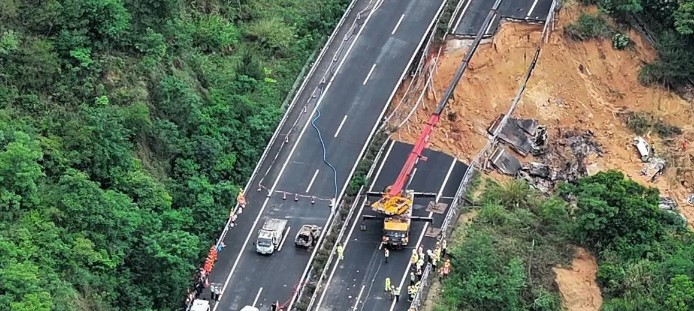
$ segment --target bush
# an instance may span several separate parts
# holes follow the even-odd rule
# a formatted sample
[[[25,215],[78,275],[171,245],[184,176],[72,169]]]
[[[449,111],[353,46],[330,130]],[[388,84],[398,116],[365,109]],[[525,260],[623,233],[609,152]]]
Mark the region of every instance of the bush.
[[[643,112],[631,112],[626,114],[626,123],[628,128],[638,135],[643,135],[648,132],[654,130],[659,137],[666,139],[682,134],[682,131],[679,127],[669,124],[662,120],[656,120],[652,114]]]
[[[613,35],[614,31],[603,17],[596,15],[586,13],[582,13],[579,17],[577,21],[565,27],[564,31],[574,40],[583,41],[593,39],[609,38]]]
[[[612,38],[613,49],[622,50],[630,46],[632,43],[631,39],[626,35],[621,33],[616,33]]]

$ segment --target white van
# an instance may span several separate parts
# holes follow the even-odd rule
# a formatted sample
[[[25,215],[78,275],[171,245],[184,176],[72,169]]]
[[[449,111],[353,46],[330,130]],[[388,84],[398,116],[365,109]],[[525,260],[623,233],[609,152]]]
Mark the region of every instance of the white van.
[[[210,306],[210,302],[205,300],[197,299],[195,299],[189,311],[209,311],[211,310]]]

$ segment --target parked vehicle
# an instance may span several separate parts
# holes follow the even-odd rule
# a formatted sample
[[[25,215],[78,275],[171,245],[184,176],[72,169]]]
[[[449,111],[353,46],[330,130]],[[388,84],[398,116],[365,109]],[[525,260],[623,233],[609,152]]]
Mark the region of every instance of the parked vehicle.
[[[315,246],[320,236],[322,228],[316,225],[303,225],[298,232],[295,238],[295,246],[300,247],[306,247],[306,248],[310,247]]]
[[[287,220],[283,219],[276,219],[272,218],[267,220],[259,231],[257,239],[255,243],[256,251],[261,254],[268,255],[273,254],[275,250],[279,247],[285,233],[287,224]]]
[[[193,301],[193,303],[190,308],[189,311],[210,311],[210,302],[206,300],[198,299],[197,299]]]

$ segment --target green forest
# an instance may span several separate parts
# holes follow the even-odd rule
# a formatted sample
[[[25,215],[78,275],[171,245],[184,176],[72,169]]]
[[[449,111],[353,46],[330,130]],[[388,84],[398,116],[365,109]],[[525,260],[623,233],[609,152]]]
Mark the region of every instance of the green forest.
[[[281,117],[284,101],[301,70],[334,27],[346,7],[348,0],[160,0],[0,0],[0,310],[24,311],[63,310],[171,310],[180,307],[206,251],[222,229],[240,187],[244,185]]]
[[[434,306],[434,311],[485,311],[508,310],[559,311],[563,309],[552,267],[569,267],[576,245],[587,249],[596,257],[598,265],[597,280],[603,298],[602,311],[694,311],[694,234],[678,214],[659,209],[659,189],[645,187],[625,177],[622,172],[608,171],[562,185],[552,197],[539,193],[524,182],[516,180],[503,184],[486,181],[480,194],[472,197],[473,206],[468,212],[472,222],[455,230],[450,249],[453,271],[443,282]],[[563,30],[575,40],[611,39],[615,49],[629,48],[629,38],[622,33],[626,28],[643,26],[654,39],[659,59],[642,67],[639,78],[643,84],[681,89],[694,81],[694,0],[580,0],[584,4],[598,5],[598,14],[584,14],[573,24]],[[607,16],[616,21],[616,25],[609,22]]]
[[[479,207],[473,222],[458,232],[450,251],[452,259],[453,271],[443,283],[442,297],[434,310],[441,311],[466,310],[484,311],[513,310],[563,311],[552,267],[569,265],[574,245],[585,247],[595,254],[598,264],[597,278],[604,300],[601,310],[610,311],[681,311],[694,310],[694,236],[680,215],[658,208],[659,194],[657,189],[644,187],[626,178],[621,172],[607,171],[582,179],[576,184],[563,184],[556,197],[547,198],[531,188],[523,181],[514,181],[501,185],[488,180],[483,192],[475,202]]]

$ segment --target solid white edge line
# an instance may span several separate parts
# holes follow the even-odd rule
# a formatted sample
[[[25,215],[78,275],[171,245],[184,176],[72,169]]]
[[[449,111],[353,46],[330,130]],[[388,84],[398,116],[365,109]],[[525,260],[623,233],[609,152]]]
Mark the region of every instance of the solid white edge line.
[[[268,193],[272,194],[281,177],[306,130],[311,122],[310,121],[317,110],[335,78],[351,51],[372,15],[373,11],[370,12],[361,28],[356,35],[353,41],[335,70],[336,74],[332,76],[332,77],[326,86],[325,90],[320,97],[314,108],[301,131],[294,145],[290,151],[275,180]],[[243,251],[246,249],[248,242],[257,225],[257,223],[262,216],[270,197],[267,197],[264,202],[244,243],[230,271],[222,289],[222,296],[225,291],[232,276],[242,256]],[[318,248],[315,248],[311,256],[311,260],[314,257],[315,253]],[[216,311],[219,304],[216,304],[212,311]],[[326,222],[329,221],[332,216],[333,211],[331,209],[331,214]],[[302,279],[299,283],[303,282],[303,276]],[[360,161],[356,161],[357,165]]]
[[[376,64],[374,63],[371,68],[364,80],[363,83],[364,86],[368,81],[374,70],[376,66]]]
[[[457,160],[454,156],[452,163],[443,181],[440,189],[436,196],[435,201],[437,204],[454,168]],[[420,245],[426,232],[428,228],[429,222],[427,222],[424,227],[420,236],[417,245],[415,246],[415,250]],[[400,283],[400,290],[404,285],[404,283],[407,276],[408,271],[410,270],[411,264],[408,263],[408,265],[405,270],[403,277]],[[393,301],[391,305],[390,311],[392,311],[395,307],[396,301]],[[430,211],[428,217],[432,217],[434,213]]]
[[[313,175],[308,186],[307,187],[305,191],[307,193],[309,192],[319,172],[319,169],[317,169]]]
[[[439,9],[432,19],[413,54],[408,62],[408,64],[403,71],[399,80],[392,92],[383,109],[378,119],[381,120],[398,89],[409,69],[413,61],[418,54],[419,50],[421,49],[425,39],[426,39],[428,33],[432,30],[432,26],[436,23],[446,3],[446,0],[443,0]],[[368,148],[368,143],[373,135],[379,124],[378,121],[372,130],[372,132],[364,144],[361,153],[362,155],[367,146]],[[348,183],[351,177],[359,162],[358,160],[350,173],[347,178]],[[319,302],[322,301],[328,286],[326,282],[326,286],[323,288],[323,292]],[[290,303],[289,307],[290,311],[294,302],[296,295],[295,296]],[[346,192],[346,187],[343,187],[342,192],[339,197],[341,198],[345,190]],[[319,310],[320,305],[319,303],[314,310]],[[362,206],[359,213],[358,218],[361,214],[361,210],[363,210],[363,206]],[[329,281],[334,273],[332,271]]]
[[[442,193],[452,173],[453,169],[458,161],[457,158],[453,157],[453,161],[444,179],[443,184],[443,185],[437,195],[437,202],[441,197]]]
[[[281,241],[279,246],[278,247],[277,252],[281,251],[282,248],[288,236],[291,229],[291,227],[288,227],[287,230],[286,230],[282,240]]]
[[[332,77],[323,94],[326,94],[334,79],[338,75],[339,71],[350,52],[373,15],[373,14],[383,0],[378,0],[373,9],[369,13],[364,23],[357,34],[346,53],[343,59],[335,70],[336,74]],[[370,141],[379,123],[377,121],[369,136],[364,144],[359,154],[359,157],[356,161],[347,177],[347,183],[350,180],[352,175],[356,169],[368,145],[366,142]],[[345,183],[341,192],[337,198],[333,198],[335,204],[333,208],[331,208],[331,213],[324,226],[325,228],[332,219],[332,217],[338,206],[339,202],[347,188]],[[311,266],[311,264],[319,247],[315,247],[309,259],[298,283],[299,285],[303,283],[306,275]],[[297,290],[292,297],[288,306],[287,310],[291,310],[299,292]],[[387,108],[386,104],[378,119],[381,119]],[[319,238],[319,242],[321,242],[327,230],[324,231]],[[318,102],[316,105],[316,110],[324,97],[322,95]],[[394,95],[396,90],[394,90],[392,95]]]
[[[349,115],[345,115],[342,120],[334,135],[334,138],[338,137],[339,134],[348,116]]]
[[[497,19],[498,15],[499,14],[495,14],[491,21],[490,22],[486,30],[485,31],[485,35],[488,35],[489,33],[489,32],[494,24],[496,19]]]
[[[370,185],[368,192],[372,191],[373,187],[378,179],[380,175],[382,169],[395,143],[391,139],[390,144],[376,173]],[[323,290],[316,305],[315,310],[319,310],[328,288],[335,273],[338,265],[336,263],[331,270],[331,272],[327,279]],[[356,218],[354,218],[354,222],[351,227],[344,242],[344,246],[346,247],[350,240],[350,238],[363,211],[364,205],[363,203],[359,208]]]
[[[459,18],[452,30],[453,30],[454,34],[458,28],[462,20],[465,15],[465,13],[469,7],[470,3],[475,0],[467,0],[467,2],[461,13]]]
[[[390,145],[387,150],[375,175],[373,179],[369,188],[368,192],[371,192],[382,170],[395,143],[395,141],[391,140]]]
[[[252,306],[255,307],[263,290],[263,289],[261,286],[253,302]]]
[[[405,14],[402,14],[400,18],[394,28],[391,33],[391,36],[392,34],[393,36],[399,27],[402,21],[405,16]]]
[[[330,283],[332,278],[336,271],[337,263],[333,268],[322,293],[315,310],[319,310],[320,305],[321,305]],[[354,222],[348,234],[347,238],[344,243],[345,249],[355,228],[358,221],[359,221],[359,217],[362,213],[365,206],[367,205],[363,204],[362,205],[356,219],[354,217]],[[386,162],[391,149],[395,142],[392,142],[391,146],[387,152],[382,163]],[[375,182],[378,178],[381,171],[380,168],[374,179],[371,186],[372,188]],[[416,167],[412,174],[410,178],[414,178],[416,171]],[[379,251],[384,246],[382,242],[379,245]],[[381,164],[381,169],[383,166]]]
[[[355,303],[353,308],[351,309],[354,311],[356,310],[358,306],[362,295],[365,288],[365,285],[362,285],[361,289],[358,295]]]
[[[417,249],[419,245],[420,245],[427,230],[430,222],[426,222],[417,242],[413,249]],[[411,266],[412,265],[409,261],[407,265],[403,275],[400,282],[399,287],[402,291],[402,288],[406,279]],[[391,304],[391,306],[390,311],[392,311],[395,307],[396,302],[394,299]],[[430,212],[428,216],[428,217],[432,217],[434,212]],[[438,198],[436,198],[436,201],[438,201]]]
[[[534,1],[531,7],[526,16],[526,18],[529,18],[534,10],[538,2],[538,0],[534,0]]]

